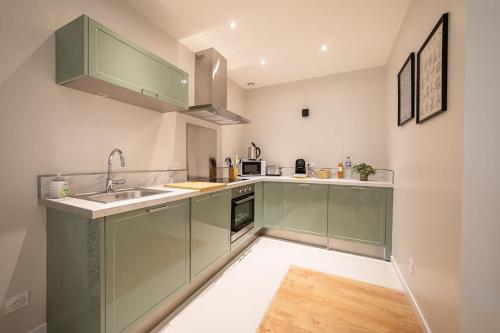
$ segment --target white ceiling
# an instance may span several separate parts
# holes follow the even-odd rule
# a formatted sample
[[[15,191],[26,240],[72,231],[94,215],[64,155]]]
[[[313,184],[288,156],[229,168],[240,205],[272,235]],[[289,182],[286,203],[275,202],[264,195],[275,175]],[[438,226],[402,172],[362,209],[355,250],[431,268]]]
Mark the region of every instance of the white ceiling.
[[[255,82],[257,87],[385,65],[405,14],[410,0],[208,0],[125,0],[134,8],[177,39],[193,51],[214,47],[228,59],[228,76],[244,88],[248,88],[246,82]],[[229,28],[231,20],[237,23],[236,29]],[[328,50],[323,53],[320,49],[323,44],[327,44]],[[266,65],[259,64],[262,58],[266,58]]]

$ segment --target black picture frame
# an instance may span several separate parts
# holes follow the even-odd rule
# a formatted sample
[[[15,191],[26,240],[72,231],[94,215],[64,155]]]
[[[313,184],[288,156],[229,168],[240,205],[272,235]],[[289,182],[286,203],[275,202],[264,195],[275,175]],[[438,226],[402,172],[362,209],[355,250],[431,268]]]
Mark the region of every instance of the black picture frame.
[[[416,97],[416,110],[417,108],[416,122],[420,124],[446,111],[447,109],[447,92],[448,86],[447,82],[448,70],[448,37],[449,13],[444,13],[420,49],[417,55],[417,74]],[[440,90],[441,108],[434,111],[430,114],[425,116],[421,115],[421,94],[420,92],[422,76],[421,69],[422,69],[421,60],[422,54],[436,33],[442,26],[441,64],[441,75]]]
[[[408,57],[398,74],[398,126],[401,126],[407,123],[413,119],[415,115],[415,54],[413,51]],[[401,109],[402,99],[402,93],[406,93],[411,95],[410,100],[411,105],[410,106],[410,115],[407,119],[402,119]],[[411,79],[410,87],[410,91],[404,92],[402,85],[402,75],[409,67]]]

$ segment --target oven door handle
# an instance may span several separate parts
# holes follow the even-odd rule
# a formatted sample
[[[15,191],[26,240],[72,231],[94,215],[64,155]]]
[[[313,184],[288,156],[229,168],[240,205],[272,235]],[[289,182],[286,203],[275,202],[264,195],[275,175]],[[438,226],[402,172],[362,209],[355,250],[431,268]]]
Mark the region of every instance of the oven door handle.
[[[250,196],[250,197],[240,200],[234,202],[234,204],[239,205],[255,199],[255,196]]]

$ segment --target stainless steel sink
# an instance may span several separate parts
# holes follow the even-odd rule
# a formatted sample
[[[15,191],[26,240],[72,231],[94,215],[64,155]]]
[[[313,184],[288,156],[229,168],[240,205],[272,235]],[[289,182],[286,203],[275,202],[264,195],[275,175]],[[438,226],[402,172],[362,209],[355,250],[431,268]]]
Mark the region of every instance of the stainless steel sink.
[[[92,193],[88,194],[76,195],[75,198],[96,202],[103,203],[109,203],[138,198],[149,196],[157,194],[162,194],[172,192],[170,191],[165,191],[148,189],[140,188],[134,188],[130,189],[118,190],[110,193],[99,192],[101,193]]]

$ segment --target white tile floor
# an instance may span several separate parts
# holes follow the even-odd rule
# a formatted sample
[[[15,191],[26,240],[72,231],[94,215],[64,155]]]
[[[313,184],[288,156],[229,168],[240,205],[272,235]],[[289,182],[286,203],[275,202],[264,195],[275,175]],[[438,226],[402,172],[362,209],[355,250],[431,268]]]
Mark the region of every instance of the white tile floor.
[[[160,331],[161,333],[188,332],[212,332],[223,333],[228,332],[235,333],[255,332],[290,265],[294,265],[312,269],[327,273],[358,280],[398,290],[403,290],[397,276],[390,263],[380,260],[342,253],[305,245],[270,238],[262,237],[255,242],[248,250],[248,255],[241,260],[235,263],[228,269],[208,288],[196,298],[165,327]]]

